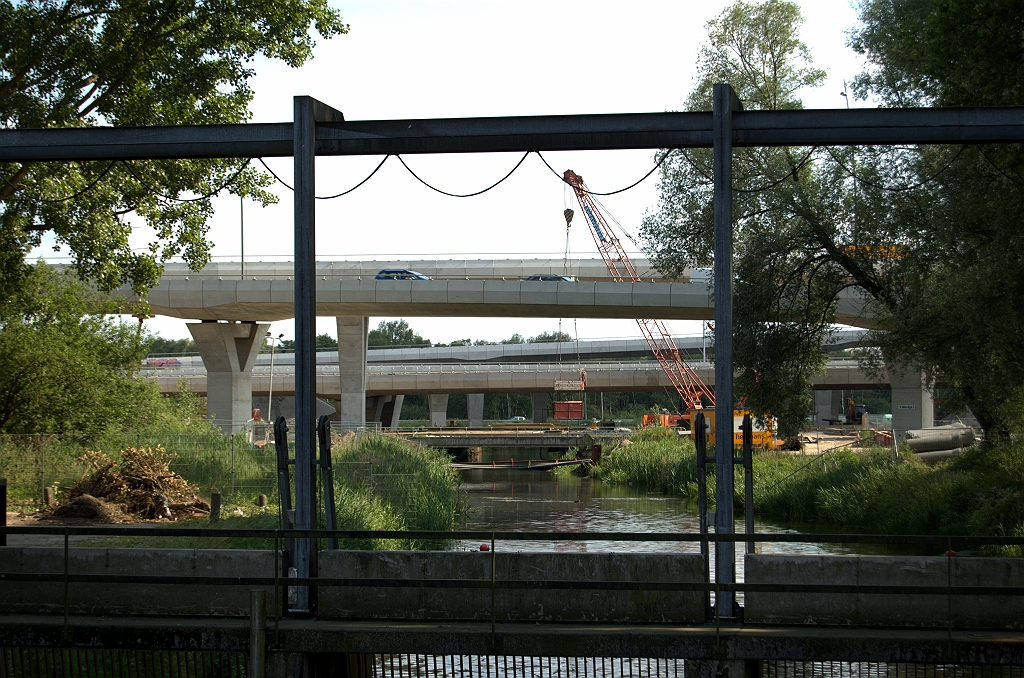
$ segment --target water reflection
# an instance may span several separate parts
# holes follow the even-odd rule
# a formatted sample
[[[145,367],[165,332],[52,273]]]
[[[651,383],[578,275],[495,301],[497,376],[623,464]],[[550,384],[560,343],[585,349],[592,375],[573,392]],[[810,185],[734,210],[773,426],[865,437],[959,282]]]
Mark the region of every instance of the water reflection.
[[[697,533],[699,529],[697,513],[684,499],[649,491],[643,488],[609,484],[569,475],[557,476],[548,472],[502,469],[476,469],[462,472],[463,490],[467,492],[470,508],[462,527],[469,530],[492,531],[599,532],[678,532]],[[620,541],[499,541],[495,548],[500,551],[538,552],[567,552],[700,553],[699,543],[694,542]],[[757,553],[800,554],[831,554],[852,553],[851,549],[838,545],[806,543],[757,543]],[[758,521],[755,526],[755,532],[799,533],[792,527]],[[737,557],[738,575],[742,578],[743,558]],[[481,545],[467,542],[461,547],[476,550]],[[744,544],[736,544],[737,554],[743,554]],[[744,529],[741,521],[735,526],[738,533]]]

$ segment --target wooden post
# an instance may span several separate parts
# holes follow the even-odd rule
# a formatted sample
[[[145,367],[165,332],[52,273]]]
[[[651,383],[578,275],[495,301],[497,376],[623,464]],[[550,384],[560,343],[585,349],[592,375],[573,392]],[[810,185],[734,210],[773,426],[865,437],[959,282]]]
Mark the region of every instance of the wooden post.
[[[210,522],[218,522],[220,518],[221,506],[221,495],[218,491],[211,494],[210,511]]]
[[[5,527],[7,526],[7,478],[0,478],[0,526]],[[0,546],[7,546],[7,536],[5,531],[0,536]]]

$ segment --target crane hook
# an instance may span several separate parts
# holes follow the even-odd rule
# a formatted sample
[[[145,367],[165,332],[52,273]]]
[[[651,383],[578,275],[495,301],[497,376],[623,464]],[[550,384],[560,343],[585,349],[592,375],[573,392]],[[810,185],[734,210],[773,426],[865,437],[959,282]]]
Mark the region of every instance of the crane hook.
[[[563,213],[566,221],[567,229],[572,226],[570,225],[574,215],[574,211],[571,208],[566,208]]]

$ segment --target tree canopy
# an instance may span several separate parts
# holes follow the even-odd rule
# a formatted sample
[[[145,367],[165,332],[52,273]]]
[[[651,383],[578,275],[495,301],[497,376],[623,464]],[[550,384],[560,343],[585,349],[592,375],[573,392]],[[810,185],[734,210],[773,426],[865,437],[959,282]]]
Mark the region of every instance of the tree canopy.
[[[429,346],[431,342],[414,331],[404,319],[390,321],[380,321],[376,329],[368,331],[367,345],[371,347],[396,346]]]
[[[734,319],[734,350],[739,371],[735,390],[754,411],[778,416],[782,434],[793,434],[811,409],[810,380],[824,365],[821,341],[833,317],[831,299],[843,286],[839,272],[821,261],[821,253],[836,249],[837,223],[819,209],[822,182],[804,162],[809,149],[758,148],[734,150],[734,204],[736,268]],[[713,84],[729,81],[745,109],[802,109],[798,91],[821,83],[825,73],[813,67],[807,47],[798,37],[802,16],[793,2],[770,0],[757,4],[740,1],[731,5],[708,24],[708,41],[699,52],[696,83],[686,102],[690,110],[710,110]],[[714,223],[711,150],[700,149],[669,155],[661,169],[658,206],[645,217],[640,233],[658,268],[669,275],[679,275],[688,266],[708,266],[712,263]],[[771,192],[757,189],[777,181]]]
[[[171,3],[153,0],[126,3],[119,0],[0,0],[0,119],[5,128],[29,128],[240,123],[250,119],[252,61],[258,57],[276,58],[295,68],[311,57],[314,44],[311,27],[326,39],[347,32],[347,27],[326,0],[255,0],[234,4],[211,0]],[[70,253],[78,275],[108,289],[127,283],[141,293],[156,283],[160,262],[179,254],[196,270],[208,262],[207,219],[212,215],[211,196],[224,189],[266,204],[276,199],[264,189],[270,180],[243,160],[180,160],[17,164],[0,162],[0,284],[8,289],[29,273],[24,255],[45,242]],[[147,251],[133,252],[128,240],[133,222],[144,222],[156,231]]]
[[[0,433],[99,433],[124,430],[175,432],[207,431],[191,396],[163,399],[155,382],[139,377],[137,373],[151,338],[135,323],[123,323],[104,315],[122,310],[118,304],[100,296],[69,273],[60,273],[42,263],[27,270],[22,288],[0,300],[0,420]]]
[[[1024,210],[1024,159],[1018,146],[923,146],[792,149],[737,149],[734,153],[735,284],[734,337],[738,374],[737,393],[755,411],[778,415],[782,433],[792,434],[811,410],[810,383],[827,358],[820,344],[835,323],[836,301],[843,292],[865,295],[876,331],[872,341],[882,352],[867,353],[870,366],[888,365],[924,371],[936,382],[953,387],[994,440],[1024,423],[1024,349],[1018,332],[1024,269],[1019,229]],[[867,58],[868,70],[856,80],[854,92],[894,105],[1020,105],[1024,52],[1024,5],[1002,0],[866,0],[859,5],[860,23],[850,34],[850,44]],[[730,81],[746,108],[799,108],[799,91],[822,81],[798,35],[801,17],[793,3],[775,0],[754,4],[740,0],[709,24],[709,41],[700,54],[699,79],[687,102],[690,109],[709,109],[711,84]],[[668,273],[711,263],[713,226],[710,152],[700,150],[670,155],[661,170],[659,206],[645,217],[642,234],[658,266]]]

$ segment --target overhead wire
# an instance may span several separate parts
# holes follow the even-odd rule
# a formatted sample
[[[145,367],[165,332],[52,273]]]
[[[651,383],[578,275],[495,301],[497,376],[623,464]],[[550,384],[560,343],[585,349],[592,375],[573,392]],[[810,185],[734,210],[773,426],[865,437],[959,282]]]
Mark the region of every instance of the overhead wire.
[[[1020,186],[1024,186],[1024,184],[1019,180],[1012,177],[996,164],[985,152],[981,145],[975,144],[976,147],[986,161],[998,172],[1005,178],[1015,184]]]
[[[336,194],[328,196],[313,196],[317,200],[326,200],[338,198],[354,191],[363,185],[373,177],[378,172],[388,159],[393,156],[389,154],[384,157],[374,170],[357,184],[346,190]],[[274,178],[279,183],[289,190],[294,191],[294,187],[283,180],[268,166],[261,156],[258,160],[263,166]]]
[[[638,185],[651,176],[676,149],[668,149],[651,169],[642,177],[633,183],[623,188],[607,192],[596,192],[585,188],[579,189],[593,196],[608,196],[617,194],[631,189]],[[537,155],[552,173],[561,181],[568,184],[563,175],[560,174],[553,168],[539,151],[534,151]]]
[[[816,145],[793,167],[789,173],[775,181],[760,187],[752,189],[732,188],[739,193],[756,193],[766,191],[779,185],[788,179],[795,176],[809,161],[818,148]]]
[[[37,202],[46,203],[58,203],[73,200],[83,195],[94,187],[110,172],[116,161],[111,161],[101,173],[90,183],[87,186],[73,194],[65,197],[52,199],[29,195],[26,196]],[[0,175],[6,185],[10,187],[17,192],[28,193],[23,186],[19,186],[11,182],[7,177]]]
[[[451,197],[461,198],[472,197],[482,194],[495,188],[506,180],[519,168],[529,155],[531,151],[526,151],[513,168],[509,172],[496,182],[486,188],[471,193],[463,194],[457,194],[448,192],[438,188],[430,184],[416,174],[406,163],[404,159],[400,155],[396,156],[401,163],[412,176],[425,186],[441,194]]]
[[[859,182],[877,189],[892,192],[904,192],[916,189],[924,185],[933,181],[950,168],[955,161],[962,155],[967,146],[963,145],[953,158],[942,167],[938,172],[927,178],[913,184],[895,187],[885,186],[871,181],[859,176],[839,159],[831,147],[825,147],[831,157],[850,177]]]

